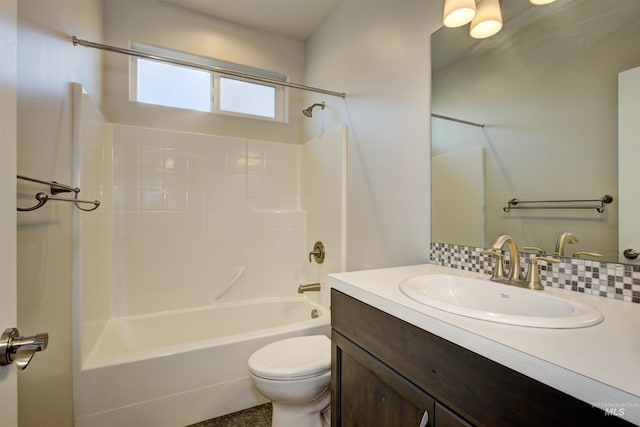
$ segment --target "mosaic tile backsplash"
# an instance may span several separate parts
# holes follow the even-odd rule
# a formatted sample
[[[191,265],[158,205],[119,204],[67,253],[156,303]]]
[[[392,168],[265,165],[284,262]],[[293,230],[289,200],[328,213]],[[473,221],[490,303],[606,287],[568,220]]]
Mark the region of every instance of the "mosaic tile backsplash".
[[[583,259],[557,257],[562,261],[558,264],[540,264],[540,275],[543,286],[552,287],[636,303],[640,303],[640,265],[630,265]],[[494,261],[492,257],[481,254],[482,248],[440,243],[431,243],[430,250],[430,256],[431,262],[438,265],[487,274],[492,274]],[[528,259],[537,255],[526,253],[520,253],[521,263],[524,275],[529,264]]]

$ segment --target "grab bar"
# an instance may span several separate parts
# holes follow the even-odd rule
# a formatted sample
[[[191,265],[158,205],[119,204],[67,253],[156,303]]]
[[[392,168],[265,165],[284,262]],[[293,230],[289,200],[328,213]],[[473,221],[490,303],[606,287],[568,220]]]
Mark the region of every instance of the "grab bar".
[[[220,291],[211,299],[209,301],[212,303],[214,303],[228,292],[234,285],[244,272],[245,270],[245,266],[240,266],[237,272],[227,285]]]
[[[37,210],[50,200],[68,202],[73,202],[78,209],[85,211],[92,211],[96,209],[100,206],[100,201],[96,200],[91,201],[87,200],[78,199],[78,194],[81,190],[77,187],[73,187],[59,183],[55,181],[47,181],[18,174],[17,177],[19,179],[41,184],[48,185],[51,195],[41,192],[36,193],[35,198],[38,204],[25,208],[16,207],[18,211],[24,212]],[[54,196],[61,193],[70,193],[74,193],[74,197],[72,199],[57,197]],[[91,204],[95,207],[86,209],[80,206],[79,203],[86,204]]]

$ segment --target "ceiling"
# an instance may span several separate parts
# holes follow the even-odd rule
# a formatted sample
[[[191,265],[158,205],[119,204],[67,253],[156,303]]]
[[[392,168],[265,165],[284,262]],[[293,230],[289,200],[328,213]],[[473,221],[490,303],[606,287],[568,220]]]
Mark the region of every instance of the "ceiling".
[[[322,23],[339,0],[160,0],[166,3],[172,4],[204,14],[242,25],[301,41],[305,41]]]

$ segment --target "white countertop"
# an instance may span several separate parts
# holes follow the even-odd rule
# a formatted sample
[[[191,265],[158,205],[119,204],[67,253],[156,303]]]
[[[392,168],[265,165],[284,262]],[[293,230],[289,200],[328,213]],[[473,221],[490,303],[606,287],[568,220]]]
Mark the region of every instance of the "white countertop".
[[[594,305],[604,314],[604,321],[588,328],[568,329],[547,329],[508,325],[456,315],[421,304],[404,295],[399,289],[399,283],[411,277],[428,274],[450,274],[472,277],[488,278],[487,275],[433,265],[421,265],[331,274],[326,282],[333,288],[422,329],[463,347],[602,409],[615,408],[616,414],[636,425],[640,425],[640,304],[631,303],[552,288],[537,291]]]

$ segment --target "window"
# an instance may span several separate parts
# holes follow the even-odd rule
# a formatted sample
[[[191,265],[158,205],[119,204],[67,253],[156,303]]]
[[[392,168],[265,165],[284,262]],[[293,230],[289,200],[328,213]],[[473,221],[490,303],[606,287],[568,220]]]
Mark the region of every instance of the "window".
[[[134,57],[132,61],[131,74],[131,101],[178,108],[240,116],[247,116],[277,121],[284,121],[285,101],[285,88],[277,85],[228,76],[220,73]],[[132,43],[132,48],[148,53],[193,63],[245,73],[285,82],[287,77],[279,74],[209,58],[158,48],[137,43]]]
[[[211,81],[211,73],[204,71],[177,66],[139,58],[136,61],[137,70],[136,101],[140,102],[201,111],[211,111],[212,88]]]
[[[276,92],[275,87],[220,76],[219,81],[219,110],[231,112],[249,114],[265,117],[275,118],[276,112]]]

